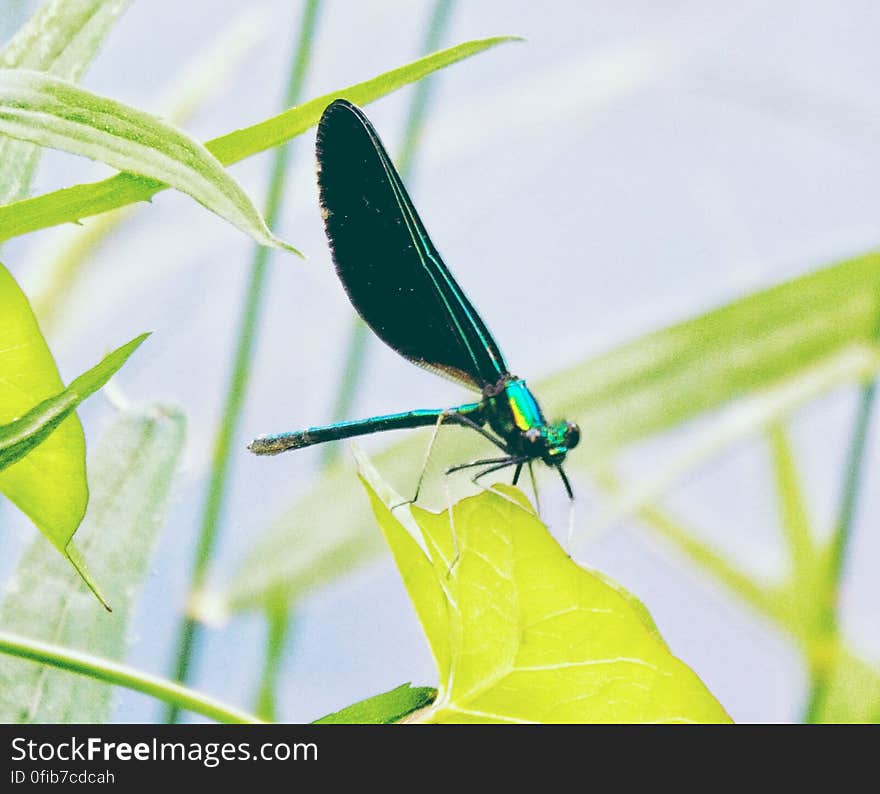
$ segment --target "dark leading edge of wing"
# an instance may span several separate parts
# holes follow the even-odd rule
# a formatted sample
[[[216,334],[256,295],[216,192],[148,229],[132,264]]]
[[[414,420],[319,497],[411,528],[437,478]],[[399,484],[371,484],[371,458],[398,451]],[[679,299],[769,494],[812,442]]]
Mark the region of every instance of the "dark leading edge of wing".
[[[453,378],[478,391],[499,381],[508,371],[503,357],[488,329],[449,272],[429,238],[392,163],[371,123],[357,107],[343,100],[337,100],[327,107],[319,123],[317,140],[318,180],[326,230],[338,275],[354,307],[375,333],[387,344],[414,363]]]

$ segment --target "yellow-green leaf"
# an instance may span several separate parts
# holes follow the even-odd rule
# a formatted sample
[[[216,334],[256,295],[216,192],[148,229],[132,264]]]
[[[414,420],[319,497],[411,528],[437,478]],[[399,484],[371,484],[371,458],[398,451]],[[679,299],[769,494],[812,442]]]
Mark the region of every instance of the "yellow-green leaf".
[[[574,563],[535,515],[514,499],[515,488],[467,498],[441,514],[410,508],[428,552],[422,551],[397,517],[376,495],[372,468],[362,459],[361,470],[381,528],[391,549],[439,666],[438,696],[431,706],[418,714],[418,721],[439,723],[728,722],[728,715],[692,670],[669,652],[643,608],[634,607],[634,596],[622,596],[620,589]]]
[[[167,185],[189,195],[210,210],[250,235],[260,244],[296,250],[272,236],[260,213],[242,188],[225,170],[220,162],[200,143],[175,126],[143,111],[85,90],[69,82],[44,73],[25,69],[0,70],[0,133],[39,145],[59,149],[100,161],[148,181],[154,191]]]
[[[78,417],[71,413],[44,442],[18,463],[0,472],[0,490],[24,512],[43,533],[64,545],[72,536],[83,517],[88,499],[85,468],[85,441]],[[0,424],[7,424],[24,415],[37,404],[63,392],[64,386],[52,356],[38,326],[26,297],[8,271],[0,264],[0,396]]]

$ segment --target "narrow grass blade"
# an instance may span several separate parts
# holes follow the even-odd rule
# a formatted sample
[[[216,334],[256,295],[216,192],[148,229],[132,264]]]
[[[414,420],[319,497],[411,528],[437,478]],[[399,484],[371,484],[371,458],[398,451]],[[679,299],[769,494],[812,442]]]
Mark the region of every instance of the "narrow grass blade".
[[[107,659],[13,633],[0,630],[0,654],[6,654],[49,666],[75,674],[87,676],[113,685],[126,687],[174,705],[181,709],[193,712],[223,723],[241,723],[250,724],[262,722],[255,716],[247,713],[172,681],[155,676]]]
[[[366,104],[423,78],[428,74],[502,43],[515,40],[511,37],[497,37],[459,44],[368,80],[312,100],[253,126],[232,132],[208,142],[205,147],[225,166],[279,145],[304,132],[316,124],[325,106],[335,97],[344,97],[358,104]],[[148,200],[166,186],[129,174],[121,174],[99,182],[79,185],[0,207],[0,241],[40,229],[76,221],[136,202]]]
[[[795,576],[802,575],[811,568],[815,561],[817,547],[808,516],[805,498],[796,466],[796,460],[788,433],[784,425],[776,424],[767,432],[771,452],[780,512],[780,521],[784,531]]]
[[[796,638],[800,640],[808,657],[822,644],[819,655],[824,656],[827,643],[821,639],[826,628],[824,624],[827,611],[831,578],[829,574],[830,554],[817,541],[808,515],[806,500],[797,470],[796,459],[787,430],[781,423],[770,428],[768,439],[771,451],[780,521],[791,566],[785,581],[778,588],[774,601],[783,621]]]
[[[0,472],[18,462],[46,440],[56,429],[76,408],[81,402],[103,386],[150,334],[144,333],[108,355],[100,363],[77,378],[62,392],[38,404],[23,416],[7,424],[0,425]],[[61,548],[70,539],[63,536],[50,540]]]

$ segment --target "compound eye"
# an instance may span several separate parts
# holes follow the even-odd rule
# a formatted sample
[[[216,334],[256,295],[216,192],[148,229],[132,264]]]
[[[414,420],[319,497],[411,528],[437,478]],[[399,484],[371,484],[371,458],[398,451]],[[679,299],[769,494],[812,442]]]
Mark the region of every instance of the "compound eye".
[[[580,430],[577,424],[573,422],[566,422],[566,427],[564,435],[565,441],[565,446],[569,449],[576,447],[580,440]]]

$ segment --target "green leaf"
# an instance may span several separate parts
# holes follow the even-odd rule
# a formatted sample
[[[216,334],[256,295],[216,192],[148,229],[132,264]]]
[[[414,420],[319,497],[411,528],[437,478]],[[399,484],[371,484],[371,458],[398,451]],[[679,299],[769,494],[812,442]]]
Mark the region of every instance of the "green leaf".
[[[322,95],[248,128],[237,130],[212,140],[207,147],[226,165],[282,144],[316,125],[326,107],[333,99],[342,98],[359,105],[365,105],[408,85],[416,82],[441,69],[501,44],[522,40],[514,36],[498,36],[466,42],[441,50],[362,82]]]
[[[0,471],[19,461],[48,438],[82,401],[106,384],[131,355],[150,334],[145,332],[108,355],[97,365],[73,381],[68,387],[58,394],[41,402],[21,417],[7,424],[0,425]],[[57,536],[47,534],[56,546],[63,548],[70,539],[62,534]]]
[[[0,70],[0,133],[42,146],[56,148],[103,162],[146,181],[154,192],[167,185],[191,196],[204,206],[251,236],[260,244],[296,250],[272,236],[259,212],[244,191],[207,149],[180,129],[154,116],[114,100],[91,93],[66,81],[35,70]]]
[[[385,693],[364,700],[316,720],[312,724],[388,724],[398,722],[408,715],[431,704],[437,694],[437,690],[429,687],[413,687],[407,683]]]
[[[185,433],[185,421],[179,412],[158,406],[125,412],[110,424],[90,458],[89,469],[92,497],[86,516],[77,534],[77,542],[90,557],[116,609],[111,616],[97,607],[85,587],[68,565],[38,537],[19,562],[0,607],[0,628],[118,661],[125,657],[127,632],[135,600],[148,571],[153,548],[164,523],[170,489],[180,457]],[[95,679],[0,655],[0,723],[106,722],[109,718],[111,687]]]
[[[255,125],[225,135],[208,142],[205,147],[225,166],[285,142],[309,129],[317,123],[324,108],[333,98],[342,97],[359,104],[367,104],[447,66],[502,43],[515,40],[515,37],[497,37],[467,42],[435,53],[366,81],[317,98]],[[40,229],[76,221],[139,201],[147,201],[165,186],[128,174],[121,174],[99,182],[79,185],[0,207],[0,241]]]
[[[449,511],[437,514],[418,508],[409,509],[429,552],[425,554],[372,486],[378,477],[363,457],[360,469],[377,519],[388,542],[437,662],[440,684],[437,698],[416,720],[435,723],[727,722],[730,718],[693,672],[669,652],[643,608],[634,608],[634,596],[622,596],[619,588],[575,564],[535,515],[513,499],[517,489],[509,487],[462,500]]]
[[[57,76],[77,82],[93,59],[112,25],[129,4],[131,0],[47,0],[30,19],[0,51],[0,67],[5,68],[24,68],[50,72]],[[41,150],[39,146],[0,136],[0,205],[27,195]]]

